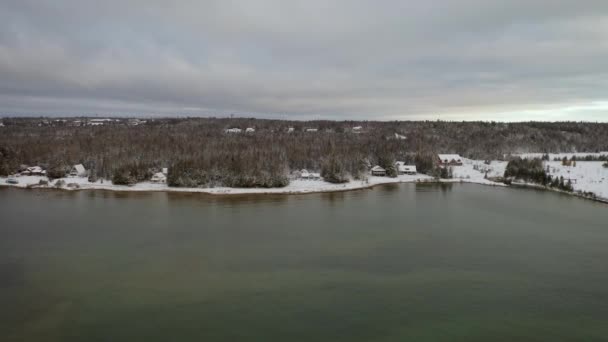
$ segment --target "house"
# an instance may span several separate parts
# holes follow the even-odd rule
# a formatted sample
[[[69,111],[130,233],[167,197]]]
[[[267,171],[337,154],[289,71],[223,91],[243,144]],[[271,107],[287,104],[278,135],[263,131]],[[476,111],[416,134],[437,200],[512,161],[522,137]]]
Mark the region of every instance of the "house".
[[[352,132],[357,134],[362,132],[363,127],[361,126],[356,126],[352,128]]]
[[[321,178],[321,177],[320,173],[315,173],[307,171],[309,170],[303,169],[299,171],[299,178],[303,179],[312,180],[316,180]]]
[[[243,131],[239,128],[229,128],[231,129],[226,129],[225,132],[228,133],[240,133]]]
[[[305,132],[318,132],[318,129],[316,128],[309,128],[305,129]]]
[[[44,170],[39,166],[32,166],[34,167],[29,167],[21,174],[28,175],[36,175],[41,176],[46,175],[46,171]]]
[[[287,133],[291,133],[294,132],[295,128],[294,130],[294,127],[289,127],[287,131]]]
[[[245,132],[248,133],[254,133],[255,131],[255,129],[253,128],[250,127],[246,128]]]
[[[405,162],[404,162],[399,161],[395,163],[398,173],[398,174],[403,175],[415,175],[417,174],[417,170],[415,165],[406,165]]]
[[[87,175],[87,171],[86,170],[82,164],[76,164],[78,165],[74,165],[70,171],[69,176],[76,177],[84,177]]]
[[[459,166],[463,165],[462,158],[457,154],[439,154],[438,157],[438,161],[440,166]]]
[[[386,169],[385,169],[378,165],[375,165],[371,170],[372,177],[373,176],[386,176],[387,172]]]
[[[166,183],[167,179],[165,174],[161,172],[158,172],[153,175],[151,179],[151,182],[156,183]]]
[[[402,134],[395,133],[395,138],[398,140],[407,140],[407,137],[404,135],[400,135]]]

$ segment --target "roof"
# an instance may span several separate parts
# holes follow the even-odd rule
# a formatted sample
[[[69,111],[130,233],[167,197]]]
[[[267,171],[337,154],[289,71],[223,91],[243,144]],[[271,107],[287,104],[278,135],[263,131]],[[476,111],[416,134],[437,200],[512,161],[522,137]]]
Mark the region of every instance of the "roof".
[[[456,154],[438,154],[439,159],[444,160],[449,160],[447,161],[455,160],[457,161],[462,159],[460,155]]]
[[[371,170],[372,171],[385,171],[387,170],[378,165],[374,166]]]
[[[76,164],[78,165],[74,165],[73,168],[79,173],[84,173],[86,170],[82,164]]]

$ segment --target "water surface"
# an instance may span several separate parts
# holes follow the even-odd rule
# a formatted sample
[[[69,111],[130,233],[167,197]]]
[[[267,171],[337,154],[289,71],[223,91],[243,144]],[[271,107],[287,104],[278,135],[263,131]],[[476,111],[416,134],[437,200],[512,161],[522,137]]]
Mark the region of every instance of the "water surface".
[[[67,192],[39,190],[0,189],[0,341],[526,341],[608,341],[608,205],[545,192],[466,185],[425,185],[403,184],[353,192],[307,195],[277,195],[221,197],[198,194],[153,193],[121,193],[97,191]]]

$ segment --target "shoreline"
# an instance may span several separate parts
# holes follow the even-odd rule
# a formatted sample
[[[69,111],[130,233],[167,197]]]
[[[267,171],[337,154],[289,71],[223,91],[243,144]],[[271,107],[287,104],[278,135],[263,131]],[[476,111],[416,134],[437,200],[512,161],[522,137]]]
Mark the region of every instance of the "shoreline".
[[[249,195],[300,195],[368,190],[372,190],[376,187],[395,184],[469,184],[494,187],[531,189],[553,192],[601,203],[608,204],[608,198],[585,196],[576,192],[569,192],[536,184],[518,182],[514,182],[510,185],[491,181],[482,182],[473,180],[461,179],[437,179],[427,176],[428,178],[407,179],[391,178],[384,181],[351,186],[357,181],[341,184],[326,183],[332,188],[303,189],[269,188],[183,188],[164,186],[145,188],[141,187],[116,185],[111,184],[99,186],[95,185],[77,188],[31,185],[22,186],[0,183],[0,188],[14,188],[22,190],[51,190],[72,192],[77,191],[102,191],[132,193],[153,193],[158,192],[171,193],[200,194],[223,197]],[[147,185],[146,183],[137,183]]]

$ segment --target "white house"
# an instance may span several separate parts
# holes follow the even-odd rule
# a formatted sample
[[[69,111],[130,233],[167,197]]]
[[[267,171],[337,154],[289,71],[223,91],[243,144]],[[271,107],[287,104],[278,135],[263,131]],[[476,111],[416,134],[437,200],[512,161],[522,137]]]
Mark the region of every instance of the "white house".
[[[405,162],[398,161],[395,163],[398,173],[401,175],[415,175],[417,174],[417,170],[415,165],[406,165]]]
[[[387,172],[386,169],[385,169],[378,165],[375,165],[371,170],[372,177],[373,176],[386,176]]]
[[[73,166],[69,174],[70,176],[75,177],[85,177],[87,174],[87,172],[85,168],[82,164],[78,164]]]
[[[225,130],[226,133],[240,133],[243,131],[239,128],[230,128]]]
[[[363,128],[362,126],[356,126],[352,128],[353,133],[361,133]]]
[[[308,128],[304,131],[307,132],[316,132],[319,130],[316,128]]]
[[[440,166],[459,166],[463,165],[462,158],[457,154],[438,154],[438,161]]]
[[[395,138],[398,140],[405,140],[408,138],[404,135],[400,135],[402,134],[395,133]]]
[[[294,127],[289,127],[287,131],[287,133],[291,133],[294,132],[295,128],[294,130]]]
[[[255,129],[251,127],[247,127],[249,128],[246,128],[245,132],[248,133],[254,133],[255,131]]]
[[[151,182],[156,183],[166,183],[166,176],[164,173],[160,172],[158,172],[153,175],[151,179]]]

